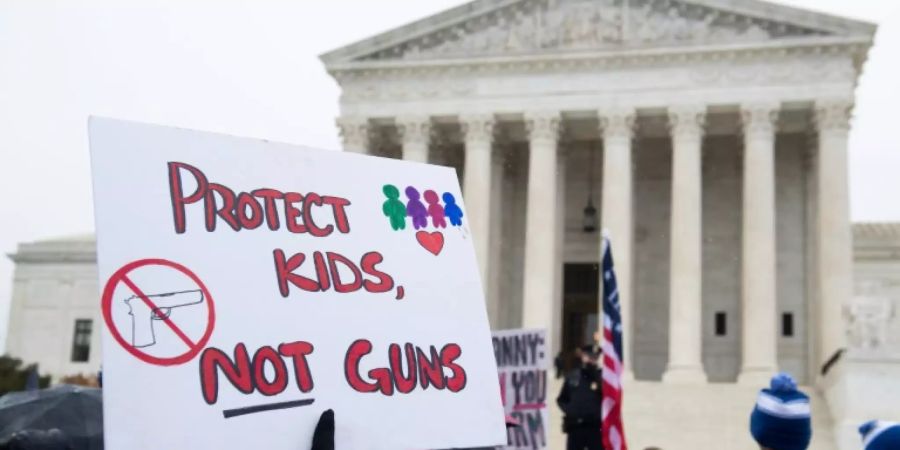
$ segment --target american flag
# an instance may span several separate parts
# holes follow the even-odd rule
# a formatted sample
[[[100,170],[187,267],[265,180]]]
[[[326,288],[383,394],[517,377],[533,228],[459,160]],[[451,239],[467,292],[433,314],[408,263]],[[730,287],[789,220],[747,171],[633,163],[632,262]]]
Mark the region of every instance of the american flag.
[[[604,236],[602,250],[603,304],[603,335],[601,347],[603,352],[602,373],[602,438],[604,448],[608,450],[627,450],[621,413],[622,397],[622,389],[621,380],[624,363],[622,341],[622,322],[620,310],[619,295],[613,265],[611,246],[608,237]]]

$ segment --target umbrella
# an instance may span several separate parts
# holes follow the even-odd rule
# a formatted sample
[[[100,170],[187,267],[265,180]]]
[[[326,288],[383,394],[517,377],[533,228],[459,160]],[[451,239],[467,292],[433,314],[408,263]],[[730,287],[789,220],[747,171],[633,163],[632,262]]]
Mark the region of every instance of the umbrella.
[[[64,433],[72,450],[103,450],[102,403],[102,393],[100,389],[68,385],[59,385],[51,388],[35,391],[13,392],[0,397],[0,443],[8,440],[14,433],[26,430],[46,430],[57,429]]]

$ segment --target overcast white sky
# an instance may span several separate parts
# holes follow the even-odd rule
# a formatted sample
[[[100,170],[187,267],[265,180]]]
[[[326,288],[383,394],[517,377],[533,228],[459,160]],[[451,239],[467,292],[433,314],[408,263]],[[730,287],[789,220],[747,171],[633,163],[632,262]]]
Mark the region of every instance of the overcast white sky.
[[[88,115],[101,115],[274,140],[325,148],[339,148],[333,119],[337,114],[338,89],[317,60],[320,53],[459,4],[460,0],[336,0],[252,1],[87,1],[1,0],[0,5],[0,192],[5,200],[0,207],[0,253],[13,253],[18,242],[92,232],[93,220],[86,124]],[[885,0],[783,0],[785,3],[876,22],[881,26],[860,86],[850,146],[853,220],[900,220],[900,152],[895,124],[900,101],[900,2]],[[5,348],[6,324],[13,264],[0,256],[0,353]]]

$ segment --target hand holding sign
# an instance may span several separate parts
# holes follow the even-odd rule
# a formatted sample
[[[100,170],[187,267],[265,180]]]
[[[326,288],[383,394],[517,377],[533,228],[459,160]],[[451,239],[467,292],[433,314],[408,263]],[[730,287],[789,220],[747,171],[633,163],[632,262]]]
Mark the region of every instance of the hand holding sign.
[[[322,413],[316,425],[313,436],[311,450],[335,450],[334,440],[335,424],[335,415],[333,410],[329,409]]]

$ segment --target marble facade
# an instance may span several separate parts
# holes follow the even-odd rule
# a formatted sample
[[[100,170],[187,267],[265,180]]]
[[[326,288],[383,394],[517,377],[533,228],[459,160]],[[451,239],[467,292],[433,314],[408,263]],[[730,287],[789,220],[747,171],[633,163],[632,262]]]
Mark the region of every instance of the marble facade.
[[[841,370],[823,370],[847,345],[842,308],[853,298],[853,262],[847,174],[847,142],[856,85],[875,31],[872,24],[751,0],[478,0],[321,55],[321,60],[341,88],[339,130],[347,151],[449,165],[459,170],[493,327],[546,327],[554,350],[565,351],[585,342],[598,319],[597,285],[588,282],[600,253],[599,234],[582,231],[583,209],[596,205],[601,225],[612,237],[625,324],[625,355],[630,378],[678,387],[720,381],[746,387],[763,385],[776,370],[787,370],[828,398],[839,389]],[[837,423],[844,413],[829,403]]]

